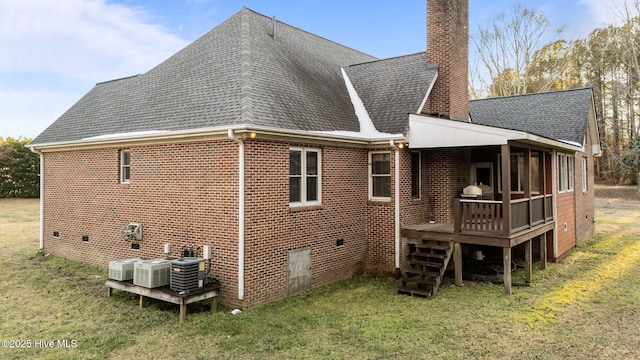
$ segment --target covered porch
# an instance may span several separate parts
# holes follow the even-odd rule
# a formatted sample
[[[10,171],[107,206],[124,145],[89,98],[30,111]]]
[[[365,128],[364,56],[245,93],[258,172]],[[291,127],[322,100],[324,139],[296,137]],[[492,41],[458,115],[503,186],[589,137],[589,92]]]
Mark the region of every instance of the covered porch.
[[[448,191],[450,198],[440,200],[434,206],[451,209],[445,216],[431,216],[427,222],[401,225],[401,279],[403,284],[398,291],[419,295],[430,296],[436,292],[451,259],[453,261],[456,285],[463,285],[463,244],[468,248],[475,246],[498,248],[502,256],[504,290],[507,295],[512,293],[511,273],[513,249],[518,246],[523,248],[524,258],[525,282],[531,282],[534,259],[534,253],[538,253],[542,269],[546,268],[547,254],[547,235],[552,239],[555,226],[553,183],[553,170],[554,149],[560,145],[557,141],[541,139],[526,133],[477,125],[418,116],[410,131],[424,129],[420,136],[409,137],[409,148],[427,153],[438,149],[454,147],[468,149],[469,163],[459,165],[458,174],[468,173],[468,185],[477,185],[483,190],[480,196],[466,196],[461,188]],[[460,186],[459,182],[451,186]],[[453,134],[451,128],[457,129]],[[534,252],[534,242],[537,246]]]

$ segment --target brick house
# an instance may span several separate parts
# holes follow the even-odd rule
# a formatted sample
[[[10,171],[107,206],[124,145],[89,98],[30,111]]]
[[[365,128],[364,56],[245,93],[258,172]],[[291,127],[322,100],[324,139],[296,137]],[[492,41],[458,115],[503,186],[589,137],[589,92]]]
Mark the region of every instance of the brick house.
[[[560,260],[576,243],[593,232],[593,155],[600,152],[590,89],[470,102],[467,97],[468,1],[428,1],[427,52],[380,60],[245,8],[161,64],[142,75],[99,83],[31,143],[32,149],[41,154],[41,246],[46,252],[103,267],[116,258],[179,256],[182,246],[212,246],[212,273],[221,280],[221,302],[246,309],[342,278],[364,272],[407,275],[411,239],[441,238],[449,245],[457,264],[477,246],[490,246],[510,255],[512,248],[537,241],[550,260]],[[135,244],[123,238],[121,229],[131,221],[143,224],[143,238]],[[476,228],[479,207],[487,207],[496,228]],[[464,188],[475,183],[483,186],[483,199],[459,199]],[[517,104],[539,101],[547,106],[541,115],[538,107]],[[435,232],[429,225],[446,227]],[[162,252],[170,243],[170,254]]]

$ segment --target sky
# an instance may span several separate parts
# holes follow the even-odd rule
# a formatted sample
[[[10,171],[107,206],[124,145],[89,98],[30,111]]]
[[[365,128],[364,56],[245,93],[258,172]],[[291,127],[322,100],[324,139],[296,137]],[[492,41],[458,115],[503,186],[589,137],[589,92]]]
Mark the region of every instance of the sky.
[[[380,58],[396,56],[424,51],[426,47],[426,0],[246,0],[242,1],[218,0],[0,0],[0,137],[21,137],[34,138],[52,123],[99,82],[145,73],[240,10],[243,6],[315,34]],[[565,27],[563,37],[567,39],[585,38],[593,29],[618,22],[620,6],[614,5],[625,0],[530,0],[520,2],[545,14],[551,21],[553,27]],[[470,33],[518,1],[509,0],[470,0]],[[474,50],[470,45],[471,57]]]

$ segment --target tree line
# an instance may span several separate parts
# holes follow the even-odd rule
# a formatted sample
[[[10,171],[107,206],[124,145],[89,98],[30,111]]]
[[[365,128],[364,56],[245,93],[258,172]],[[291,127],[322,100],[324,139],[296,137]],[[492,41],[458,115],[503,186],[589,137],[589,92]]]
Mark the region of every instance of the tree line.
[[[500,14],[487,23],[479,26],[472,39],[476,52],[476,62],[470,65],[470,98],[505,96],[566,89],[589,86],[593,89],[600,139],[603,151],[602,156],[596,160],[596,174],[603,180],[618,184],[637,184],[640,177],[640,110],[638,106],[640,91],[640,17],[631,14],[640,14],[640,1],[636,0],[619,9],[621,25],[611,25],[593,30],[586,38],[571,41],[562,38],[564,28],[554,28],[542,11],[536,11],[519,4],[514,5],[508,13]]]
[[[39,155],[31,151],[27,146],[31,141],[31,139],[25,138],[4,138],[0,137],[0,197],[36,198],[40,196],[40,183],[39,179],[40,167]]]

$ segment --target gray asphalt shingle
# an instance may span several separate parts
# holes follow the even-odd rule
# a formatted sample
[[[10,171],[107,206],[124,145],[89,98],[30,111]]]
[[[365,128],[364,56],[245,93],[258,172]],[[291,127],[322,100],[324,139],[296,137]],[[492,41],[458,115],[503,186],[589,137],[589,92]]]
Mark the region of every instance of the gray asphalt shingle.
[[[191,44],[145,74],[98,84],[36,138],[31,144],[40,144],[77,141],[89,137],[130,132],[187,130],[235,124],[254,124],[286,129],[323,131],[332,130],[359,131],[359,125],[341,75],[341,68],[351,64],[376,60],[371,56],[277,21],[276,37],[272,37],[272,19],[245,8]]]
[[[417,113],[430,85],[437,73],[437,65],[427,64],[425,52],[359,64],[352,65],[345,69],[346,73],[363,102],[371,119],[378,130],[382,132],[396,134],[401,133],[405,134],[408,130],[408,113]]]
[[[469,108],[472,122],[479,124],[527,132],[555,140],[568,141],[583,144],[589,113],[589,109],[592,105],[592,88],[579,88],[575,89],[502,97],[477,100],[470,101]]]
[[[92,137],[133,132],[193,130],[239,124],[257,125],[290,130],[321,131],[359,131],[359,124],[341,72],[343,67],[378,131],[391,134],[408,133],[408,114],[417,112],[437,72],[437,65],[427,64],[425,52],[381,60],[278,21],[274,38],[272,19],[245,8],[212,30],[145,74],[98,84],[36,138],[31,145],[78,141]],[[474,123],[524,131],[554,139],[582,143],[592,94],[590,88],[470,101],[470,114]]]

